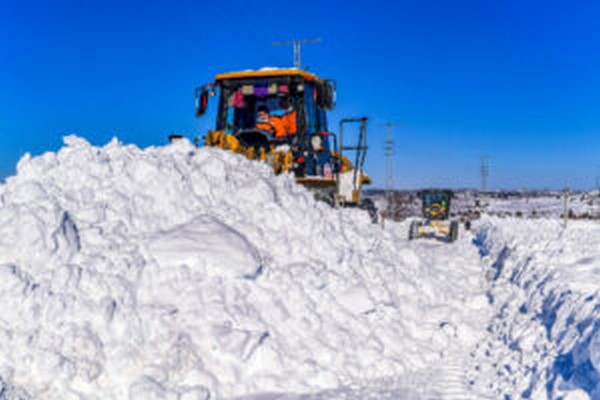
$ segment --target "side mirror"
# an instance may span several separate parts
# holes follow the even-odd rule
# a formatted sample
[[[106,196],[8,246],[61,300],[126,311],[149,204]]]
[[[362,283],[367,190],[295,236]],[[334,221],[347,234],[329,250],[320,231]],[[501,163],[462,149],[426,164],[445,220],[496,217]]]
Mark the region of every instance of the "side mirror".
[[[205,114],[208,108],[208,99],[209,95],[214,96],[215,95],[214,84],[208,84],[196,89],[195,94],[195,111],[196,117],[200,117]]]
[[[200,91],[196,89],[195,104],[195,111],[196,117],[200,117],[206,113],[208,106],[208,92],[204,90]]]
[[[332,110],[335,108],[336,102],[336,82],[332,80],[325,80],[319,88],[318,93],[318,106],[323,109]]]

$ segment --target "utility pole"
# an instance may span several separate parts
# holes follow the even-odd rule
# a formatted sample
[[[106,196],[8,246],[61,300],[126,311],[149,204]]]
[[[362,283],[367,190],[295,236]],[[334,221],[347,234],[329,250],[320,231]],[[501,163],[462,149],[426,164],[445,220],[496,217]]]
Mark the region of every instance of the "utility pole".
[[[563,212],[564,222],[565,227],[566,227],[568,219],[568,208],[569,192],[569,188],[567,187],[563,188],[564,202],[563,206],[564,208]]]
[[[309,39],[295,40],[280,42],[275,42],[271,45],[276,46],[286,46],[293,45],[294,67],[301,70],[301,63],[302,59],[301,54],[301,45],[308,43],[317,43],[323,40],[320,38],[313,39]]]
[[[386,128],[386,139],[384,143],[384,147],[386,159],[386,196],[388,200],[388,208],[391,204],[392,198],[392,192],[394,187],[393,168],[394,146],[392,135],[392,127],[399,126],[399,124],[389,123],[383,124]]]
[[[487,192],[488,188],[489,166],[489,161],[488,163],[489,157],[487,156],[481,156],[481,164],[480,168],[481,180],[481,191],[483,192]]]
[[[596,188],[598,192],[598,196],[600,196],[600,176],[597,175],[596,178]],[[600,168],[600,166],[597,167]]]

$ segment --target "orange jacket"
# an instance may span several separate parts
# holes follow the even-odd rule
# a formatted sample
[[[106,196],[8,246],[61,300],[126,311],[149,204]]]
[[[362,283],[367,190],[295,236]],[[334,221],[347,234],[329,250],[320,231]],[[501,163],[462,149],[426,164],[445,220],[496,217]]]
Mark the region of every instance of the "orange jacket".
[[[281,118],[275,117],[271,117],[268,122],[256,122],[256,128],[261,130],[270,132],[274,134],[276,138],[282,138],[286,136],[286,130],[283,122]]]
[[[291,112],[284,114],[281,118],[286,135],[292,135],[297,133],[297,125],[296,121],[297,119],[297,115],[296,111],[291,111]]]

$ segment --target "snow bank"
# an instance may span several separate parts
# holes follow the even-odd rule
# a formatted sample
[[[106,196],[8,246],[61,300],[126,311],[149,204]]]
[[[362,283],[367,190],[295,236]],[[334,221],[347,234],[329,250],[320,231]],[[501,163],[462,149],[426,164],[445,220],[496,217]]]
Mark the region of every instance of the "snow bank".
[[[600,399],[600,365],[598,356],[600,352],[600,225],[593,222],[571,221],[566,228],[558,220],[544,220],[530,221],[510,219],[486,219],[478,226],[478,234],[475,240],[488,267],[488,276],[492,284],[487,296],[498,313],[487,328],[490,334],[488,340],[480,345],[477,354],[479,372],[474,378],[479,385],[492,387],[498,398],[505,396],[536,399],[573,398]]]
[[[499,215],[506,214],[513,215],[519,213],[526,217],[561,218],[564,213],[564,195],[559,192],[549,192],[544,194],[530,197],[526,196],[506,199],[490,198],[483,200],[489,203],[485,210],[486,213]],[[568,197],[568,212],[578,216],[596,216],[600,215],[600,202],[597,193],[592,191],[587,193],[571,193]]]
[[[443,365],[455,349],[467,348],[476,341],[487,311],[476,249],[466,240],[456,244],[450,255],[443,245],[416,244],[405,247],[405,233],[383,232],[361,210],[332,210],[294,182],[291,176],[274,176],[269,167],[226,152],[206,148],[198,150],[184,140],[165,147],[141,149],[114,141],[98,148],[72,135],[60,151],[33,158],[26,156],[19,162],[17,174],[0,187],[0,377],[11,387],[25,388],[32,399],[210,399],[266,392],[309,392],[353,385]]]

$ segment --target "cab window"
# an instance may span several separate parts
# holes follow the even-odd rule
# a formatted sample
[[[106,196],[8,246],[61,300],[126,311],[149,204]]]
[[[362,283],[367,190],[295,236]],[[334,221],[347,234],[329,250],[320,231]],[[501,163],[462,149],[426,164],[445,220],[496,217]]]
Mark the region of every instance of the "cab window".
[[[258,108],[265,105],[269,111],[270,117],[281,117],[297,109],[294,98],[290,93],[290,86],[287,84],[264,81],[266,82],[242,83],[236,84],[229,82],[222,90],[220,117],[217,124],[217,129],[222,129],[229,133],[235,134],[244,130],[250,130],[255,128]]]
[[[313,84],[305,84],[304,97],[305,103],[306,125],[306,131],[309,136],[319,132],[317,105],[316,107],[316,90]]]

